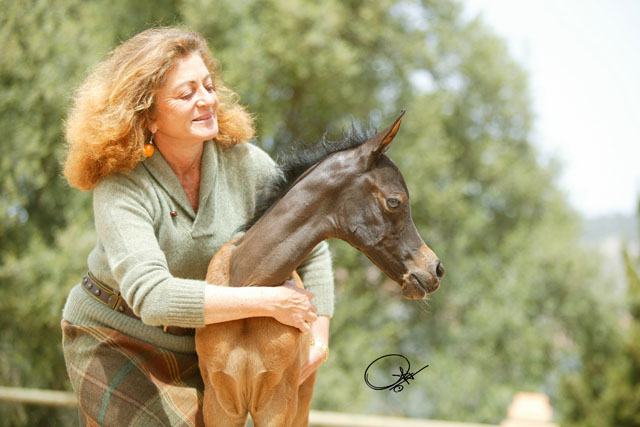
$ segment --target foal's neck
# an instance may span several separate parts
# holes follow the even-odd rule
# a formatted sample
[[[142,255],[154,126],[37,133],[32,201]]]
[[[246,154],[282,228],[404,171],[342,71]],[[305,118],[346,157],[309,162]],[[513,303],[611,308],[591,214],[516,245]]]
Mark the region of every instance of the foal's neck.
[[[276,203],[240,240],[231,257],[230,264],[230,286],[276,286],[289,278],[292,272],[319,243],[329,237],[330,220],[325,207],[329,205],[328,197],[318,190],[319,183],[309,177],[299,182]],[[308,195],[313,195],[311,200]]]

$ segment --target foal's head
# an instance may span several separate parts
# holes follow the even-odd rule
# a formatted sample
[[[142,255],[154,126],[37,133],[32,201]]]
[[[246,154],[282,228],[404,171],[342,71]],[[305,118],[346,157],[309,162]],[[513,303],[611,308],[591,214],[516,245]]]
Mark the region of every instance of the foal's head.
[[[331,189],[333,212],[329,212],[333,226],[333,236],[344,240],[367,255],[376,265],[392,279],[401,285],[403,295],[409,299],[423,299],[438,289],[445,270],[435,253],[426,245],[418,233],[412,219],[407,188],[401,173],[395,165],[384,153],[390,145],[399,129],[404,111],[394,124],[353,148],[333,153],[317,165],[311,173],[322,177],[322,181]]]
[[[288,220],[295,229],[312,222],[312,229],[321,229],[321,238],[340,238],[363,252],[386,274],[401,285],[403,294],[407,299],[423,299],[438,289],[445,270],[435,253],[427,246],[419,235],[412,220],[407,187],[399,170],[384,153],[390,145],[398,131],[403,114],[388,128],[370,137],[355,130],[341,141],[331,142],[324,140],[310,148],[302,149],[280,159],[281,175],[276,175],[266,186],[258,201],[254,218],[242,227],[246,231],[255,224],[285,197],[289,205],[301,205],[307,207],[307,214]]]

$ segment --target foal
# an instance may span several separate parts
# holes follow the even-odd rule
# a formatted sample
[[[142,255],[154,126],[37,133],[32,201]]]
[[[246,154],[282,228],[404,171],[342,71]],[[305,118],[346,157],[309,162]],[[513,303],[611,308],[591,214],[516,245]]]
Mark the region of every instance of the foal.
[[[319,161],[298,176],[296,180],[244,235],[225,244],[212,259],[207,274],[207,281],[235,286],[251,286],[278,285],[293,275],[299,287],[303,284],[294,271],[317,244],[328,238],[340,238],[367,255],[382,271],[401,285],[403,296],[409,299],[423,299],[438,289],[444,269],[437,257],[419,236],[411,217],[408,191],[399,170],[384,153],[398,131],[403,113],[390,127],[368,139],[346,141],[342,146],[333,146]],[[196,331],[196,348],[205,385],[204,400],[204,415],[207,426],[243,426],[249,412],[257,427],[306,426],[316,374],[312,374],[299,388],[300,370],[309,353],[310,337],[297,329],[280,323],[273,318],[257,317],[209,325]]]

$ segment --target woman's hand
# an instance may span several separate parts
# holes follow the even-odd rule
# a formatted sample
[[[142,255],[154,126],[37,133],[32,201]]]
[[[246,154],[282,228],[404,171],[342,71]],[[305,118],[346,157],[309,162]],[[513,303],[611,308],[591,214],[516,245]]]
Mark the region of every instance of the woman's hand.
[[[322,314],[311,327],[311,334],[312,344],[310,350],[308,360],[302,365],[299,383],[302,384],[311,375],[316,371],[323,362],[327,360],[328,356],[328,352],[330,317]]]
[[[317,320],[317,308],[310,302],[313,297],[312,292],[296,287],[294,280],[287,280],[283,285],[271,287],[245,287],[205,286],[205,324],[224,322],[253,317],[261,317],[266,316],[274,318],[283,324],[297,328],[303,333],[310,332],[310,325]]]
[[[317,320],[317,308],[310,302],[314,294],[304,289],[298,288],[293,280],[287,280],[283,285],[271,288],[274,292],[272,299],[272,303],[271,316],[280,322],[286,325],[298,328],[303,334],[311,330],[310,325]]]
[[[325,362],[329,354],[322,348],[320,346],[312,345],[310,351],[308,359],[302,367],[300,376],[299,385],[300,385],[315,371],[319,368],[321,364]]]

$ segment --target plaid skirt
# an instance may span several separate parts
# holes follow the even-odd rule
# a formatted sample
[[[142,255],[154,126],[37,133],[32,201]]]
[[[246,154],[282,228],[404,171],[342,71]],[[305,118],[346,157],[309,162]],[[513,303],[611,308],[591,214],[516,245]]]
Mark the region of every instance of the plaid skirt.
[[[173,352],[135,339],[107,327],[78,326],[63,319],[61,326],[63,334],[63,348],[67,370],[74,390],[78,398],[80,423],[84,426],[204,426],[202,411],[203,384],[196,355]]]

